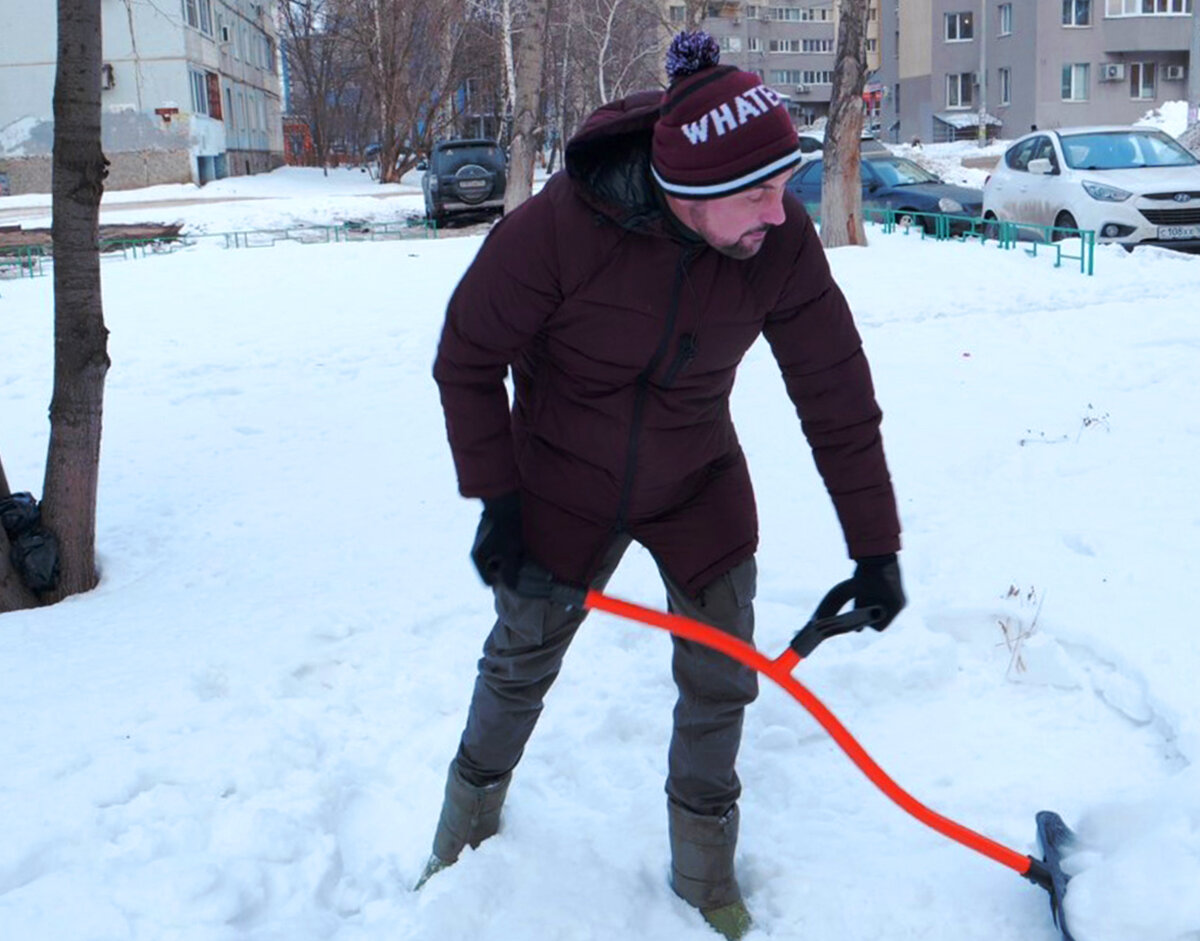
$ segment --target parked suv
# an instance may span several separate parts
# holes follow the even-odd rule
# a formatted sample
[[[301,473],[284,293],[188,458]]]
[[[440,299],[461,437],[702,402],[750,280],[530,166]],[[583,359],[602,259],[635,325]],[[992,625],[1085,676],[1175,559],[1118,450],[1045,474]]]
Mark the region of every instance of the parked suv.
[[[1057,227],[1052,236],[1059,239],[1070,229],[1093,230],[1098,241],[1120,243],[1131,249],[1134,245],[1153,244],[1192,250],[1200,248],[1200,162],[1176,140],[1158,129],[1143,127],[1098,127],[1090,128],[1066,128],[1032,133],[1017,140],[1005,153],[984,186],[984,211],[986,219],[1038,227]],[[1033,233],[1017,232],[1035,237],[1048,229]]]
[[[422,181],[426,217],[439,223],[451,214],[480,213],[502,213],[506,186],[506,160],[503,150],[494,141],[485,139],[457,139],[438,142],[424,166],[425,172]]]

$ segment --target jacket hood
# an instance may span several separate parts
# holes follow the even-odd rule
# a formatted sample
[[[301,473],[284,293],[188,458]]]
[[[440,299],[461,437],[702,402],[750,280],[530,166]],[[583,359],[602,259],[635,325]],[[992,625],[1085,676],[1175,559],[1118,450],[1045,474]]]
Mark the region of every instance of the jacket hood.
[[[661,92],[646,91],[603,105],[589,116],[566,147],[565,166],[568,174],[584,199],[597,210],[625,227],[636,228],[660,216],[662,211],[650,174],[651,141],[653,128],[659,112]]]

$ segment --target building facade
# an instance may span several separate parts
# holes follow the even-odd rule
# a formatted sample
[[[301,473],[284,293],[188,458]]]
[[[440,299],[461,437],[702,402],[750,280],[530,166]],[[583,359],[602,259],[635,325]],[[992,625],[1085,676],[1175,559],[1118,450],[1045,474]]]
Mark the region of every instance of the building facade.
[[[833,0],[768,0],[758,3],[747,3],[740,0],[715,0],[706,4],[701,26],[720,43],[723,62],[757,73],[784,98],[795,123],[801,126],[810,125],[828,116],[836,54],[838,3]],[[868,75],[878,69],[880,63],[879,0],[871,0],[866,38]],[[686,10],[683,4],[667,2],[668,22],[681,30],[686,24]],[[876,94],[868,109],[877,108],[883,95]]]
[[[123,0],[100,0],[103,15],[102,144],[111,165],[107,188],[120,189],[165,183],[196,182],[266,171],[283,164],[283,146],[276,32],[269,0],[162,0],[156,3],[128,3]],[[55,3],[0,0],[0,172],[6,176],[10,193],[49,192],[53,129],[52,108],[56,47]]]
[[[1194,0],[882,0],[881,21],[882,60],[878,80],[891,91],[884,99],[881,117],[885,138],[898,141],[977,138],[981,120],[990,135],[1014,139],[1032,128],[1131,123],[1165,102],[1186,99]]]

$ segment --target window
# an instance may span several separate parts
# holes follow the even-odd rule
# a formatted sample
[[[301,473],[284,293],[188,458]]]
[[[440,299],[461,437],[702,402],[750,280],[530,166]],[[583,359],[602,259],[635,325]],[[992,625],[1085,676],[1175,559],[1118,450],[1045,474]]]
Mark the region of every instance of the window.
[[[757,5],[748,5],[746,8],[746,15],[748,19],[760,19],[760,14],[761,6]]]
[[[1132,99],[1156,99],[1156,63],[1140,62],[1130,63],[1130,93]]]
[[[969,12],[945,13],[945,41],[952,42],[969,41],[973,39],[973,13]]]
[[[804,39],[802,42],[802,51],[806,53],[830,53],[834,52],[834,39]]]
[[[1062,69],[1062,101],[1088,101],[1088,93],[1090,65],[1086,63],[1064,65]]]
[[[799,53],[801,50],[801,41],[798,39],[770,39],[768,42],[768,51],[771,53]]]
[[[960,73],[948,74],[946,85],[946,108],[971,108],[973,98],[974,72]]]
[[[799,70],[795,69],[783,69],[770,71],[770,80],[772,85],[783,85],[785,84],[796,85],[804,83],[803,73]]]
[[[999,5],[999,35],[1004,36],[1011,35],[1012,31],[1012,3],[1003,3]]]
[[[760,38],[756,37],[748,37],[748,48],[750,52],[762,52],[762,43]]]
[[[1193,0],[1107,0],[1106,7],[1106,15],[1110,17],[1148,15],[1183,15],[1191,13],[1193,9]]]
[[[810,7],[803,9],[801,19],[803,21],[810,21],[814,22],[819,21],[824,22],[830,20],[830,8],[826,7],[818,8]]]
[[[800,22],[802,11],[798,8],[794,7],[769,7],[767,10],[767,18],[772,20],[785,21],[791,21]]]
[[[875,38],[866,38],[866,51],[874,53],[878,50],[878,40]],[[832,44],[832,40],[828,41]]]
[[[742,41],[741,37],[735,36],[725,36],[719,42],[719,48],[724,52],[729,52],[733,53],[740,52],[742,48]]]
[[[672,24],[681,24],[685,22],[686,16],[686,8],[682,5],[671,5],[669,8],[669,19]]]
[[[212,0],[183,0],[183,17],[188,26],[202,30],[206,35],[213,35]]]
[[[196,115],[209,115],[209,93],[207,80],[203,72],[196,70],[189,70],[189,76],[192,110]]]
[[[831,85],[833,77],[833,70],[803,70],[803,84],[813,85],[814,84],[822,84]]]
[[[1062,7],[1062,25],[1067,26],[1090,26],[1090,0],[1063,0]]]
[[[998,69],[999,101],[1000,105],[1011,105],[1011,68],[1004,67]]]

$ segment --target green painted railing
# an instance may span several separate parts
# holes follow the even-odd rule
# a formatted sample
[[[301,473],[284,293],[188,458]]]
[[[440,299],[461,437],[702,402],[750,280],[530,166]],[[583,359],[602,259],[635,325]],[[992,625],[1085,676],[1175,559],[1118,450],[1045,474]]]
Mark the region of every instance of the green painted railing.
[[[337,225],[319,226],[297,226],[274,229],[247,230],[207,235],[188,234],[144,239],[102,239],[99,243],[102,258],[121,257],[127,259],[159,254],[195,244],[202,239],[220,239],[226,248],[269,247],[283,241],[306,243],[331,243],[391,240],[416,237],[437,238],[437,224],[419,216],[396,222],[348,222]],[[0,276],[13,273],[21,277],[35,277],[45,273],[43,263],[52,260],[51,246],[14,246],[0,249]]]
[[[219,234],[227,248],[243,248],[270,247],[281,241],[292,241],[308,244],[392,240],[416,237],[437,238],[437,224],[422,217],[412,217],[404,221],[382,223],[378,222],[346,222],[338,225],[320,226],[305,225],[274,229],[245,230]]]
[[[946,214],[903,210],[867,208],[863,210],[863,219],[880,225],[886,235],[900,231],[905,234],[918,233],[922,239],[929,238],[940,241],[977,239],[983,244],[993,240],[1002,249],[1013,249],[1023,244],[1028,255],[1037,256],[1040,246],[1054,249],[1056,267],[1060,267],[1064,261],[1079,261],[1081,274],[1094,275],[1096,234],[1093,230],[1000,221]],[[1069,254],[1072,239],[1079,239],[1079,254]],[[819,206],[808,206],[810,214],[819,223]]]
[[[45,257],[45,251],[39,246],[14,246],[0,249],[0,275],[15,271],[18,277],[35,277],[43,274],[42,263]]]

